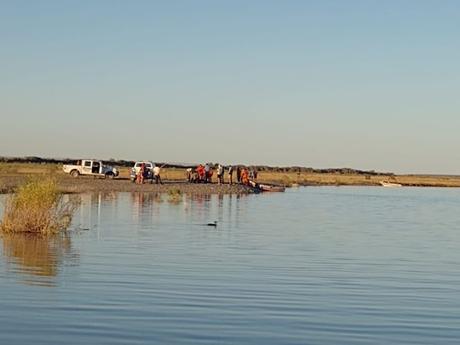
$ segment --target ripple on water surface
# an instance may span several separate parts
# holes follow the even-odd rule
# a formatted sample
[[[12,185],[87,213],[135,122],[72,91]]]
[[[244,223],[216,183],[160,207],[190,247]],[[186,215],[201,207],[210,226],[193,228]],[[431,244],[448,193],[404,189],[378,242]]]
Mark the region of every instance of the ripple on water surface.
[[[458,204],[460,191],[456,189],[424,189],[344,188],[293,188],[285,193],[242,196],[185,196],[173,201],[164,195],[135,193],[103,194],[85,194],[69,234],[58,238],[2,237],[0,271],[0,343],[11,344],[377,344],[457,344],[460,337],[460,254],[458,250],[460,243]],[[217,228],[204,225],[217,220]]]

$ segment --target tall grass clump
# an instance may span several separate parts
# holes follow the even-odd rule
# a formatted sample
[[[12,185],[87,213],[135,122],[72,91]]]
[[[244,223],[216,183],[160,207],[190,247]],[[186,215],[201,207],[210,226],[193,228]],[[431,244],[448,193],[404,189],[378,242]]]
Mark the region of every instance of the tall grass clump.
[[[33,233],[47,235],[57,233],[67,229],[71,222],[73,214],[79,203],[78,199],[69,196],[68,200],[64,200],[64,195],[59,191],[55,180],[49,178],[44,180],[30,180],[18,188],[16,192],[9,196],[6,201],[3,219],[0,225],[0,230],[4,233]]]
[[[178,188],[173,188],[169,190],[168,191],[168,197],[169,195],[168,201],[171,203],[178,203],[182,201],[182,193],[180,189]]]

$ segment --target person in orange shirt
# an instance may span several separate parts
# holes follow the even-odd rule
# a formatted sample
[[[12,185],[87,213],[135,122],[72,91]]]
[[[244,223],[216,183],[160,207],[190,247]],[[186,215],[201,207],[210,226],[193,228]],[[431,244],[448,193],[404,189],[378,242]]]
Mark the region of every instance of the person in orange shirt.
[[[243,168],[241,172],[241,180],[242,184],[247,185],[249,184],[249,174],[247,169],[245,168]]]
[[[146,164],[142,163],[139,171],[137,175],[137,183],[139,184],[143,184],[144,182],[145,166],[145,165]]]

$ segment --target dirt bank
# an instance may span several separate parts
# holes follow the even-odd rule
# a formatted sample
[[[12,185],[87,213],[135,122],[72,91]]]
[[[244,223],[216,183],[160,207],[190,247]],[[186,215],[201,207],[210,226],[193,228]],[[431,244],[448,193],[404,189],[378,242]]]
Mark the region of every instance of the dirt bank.
[[[58,182],[59,189],[63,192],[68,193],[97,192],[155,192],[166,193],[173,190],[186,194],[247,194],[256,192],[252,188],[241,185],[235,185],[201,184],[191,184],[183,182],[166,182],[161,185],[147,183],[140,185],[133,183],[127,179],[117,179],[111,180],[98,178],[86,177],[73,178],[67,177],[59,177]],[[29,178],[25,176],[0,176],[0,193],[7,193],[12,191],[18,186]]]

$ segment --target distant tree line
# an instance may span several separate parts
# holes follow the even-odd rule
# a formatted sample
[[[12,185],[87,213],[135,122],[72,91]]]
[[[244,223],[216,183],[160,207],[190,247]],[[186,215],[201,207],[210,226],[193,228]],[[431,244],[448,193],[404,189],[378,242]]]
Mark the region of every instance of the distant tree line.
[[[262,165],[250,165],[251,168],[254,168],[261,172],[265,171],[268,172],[297,173],[341,174],[344,175],[348,174],[369,175],[377,176],[378,175],[393,175],[393,173],[383,172],[377,172],[373,170],[367,171],[348,168],[339,168],[317,169],[309,167],[291,166],[293,167],[277,167]],[[0,157],[0,162],[7,163],[23,163],[46,164],[74,164],[78,159],[65,158],[61,159],[55,158],[46,158],[31,156],[25,157]],[[122,160],[110,159],[108,160],[101,160],[106,164],[122,167],[132,167],[135,163],[135,161],[129,160]],[[197,165],[190,165],[174,163],[156,162],[158,164],[168,168],[184,168],[193,167]],[[244,166],[244,164],[236,164],[233,166]],[[217,164],[210,163],[212,166]]]

